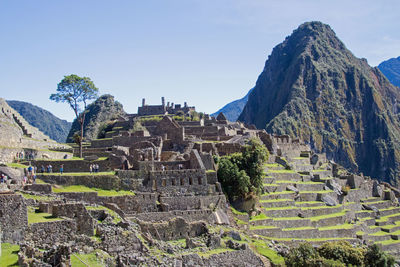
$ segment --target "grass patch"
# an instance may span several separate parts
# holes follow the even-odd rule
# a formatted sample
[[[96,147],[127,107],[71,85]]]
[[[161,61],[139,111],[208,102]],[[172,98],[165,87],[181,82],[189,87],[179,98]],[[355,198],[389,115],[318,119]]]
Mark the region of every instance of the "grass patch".
[[[275,251],[263,245],[259,245],[255,244],[255,248],[257,252],[258,253],[263,256],[267,258],[272,262],[274,266],[284,266],[284,264],[285,262],[283,257],[281,256]]]
[[[94,176],[103,175],[115,175],[115,173],[114,171],[110,171],[108,172],[100,172],[96,173],[84,172],[64,172],[63,174],[57,173],[59,172],[47,173],[40,173],[37,175],[52,176],[56,175],[61,176],[91,176],[96,175]]]
[[[243,212],[241,212],[237,210],[233,207],[231,207],[231,210],[233,214],[238,215],[247,216],[248,214],[249,213]]]
[[[276,229],[279,227],[264,225],[259,225],[255,226],[250,226],[250,230],[256,230],[271,229]]]
[[[348,229],[353,229],[355,225],[351,224],[346,223],[346,224],[331,226],[327,226],[318,228],[318,230],[323,231],[327,230],[331,230]]]
[[[296,173],[296,171],[292,170],[288,170],[284,169],[282,170],[268,170],[268,173]]]
[[[322,194],[335,192],[332,190],[322,190],[320,191],[300,191],[299,194],[312,193],[317,193]]]
[[[235,218],[236,223],[239,225],[247,225],[247,222],[244,221],[239,219]]]
[[[318,221],[322,219],[332,218],[337,217],[344,216],[346,214],[347,210],[343,210],[342,212],[335,213],[318,216],[308,218],[312,221]]]
[[[17,168],[26,168],[29,166],[19,163],[8,163],[6,164],[8,167]]]
[[[114,211],[104,206],[100,206],[100,205],[95,207],[93,206],[86,206],[84,207],[88,210],[104,210],[111,215],[114,219],[113,218],[113,223],[116,224],[122,221],[121,217]]]
[[[267,217],[264,213],[260,213],[259,215],[254,216],[250,218],[250,221],[254,221],[261,220],[269,219],[269,217]]]
[[[371,236],[389,236],[392,234],[382,231],[378,231],[378,232],[370,234],[368,235]]]
[[[51,201],[57,199],[54,197],[49,196],[33,195],[27,193],[19,192],[17,194],[23,195],[22,196],[26,199],[32,199],[38,201]]]
[[[379,241],[375,242],[375,244],[387,245],[396,244],[400,244],[400,240],[396,240],[390,239],[389,240]]]
[[[100,250],[97,250],[89,254],[71,254],[71,266],[74,267],[88,267],[86,266],[95,267],[105,267],[105,259],[109,258],[113,258],[105,252]],[[81,262],[83,261],[84,263]]]
[[[286,228],[282,229],[282,231],[291,231],[306,230],[313,230],[311,229],[317,230],[313,227],[307,226],[303,227],[302,227]]]
[[[1,243],[1,251],[0,262],[0,266],[4,267],[13,266],[19,266],[18,263],[18,255],[19,249],[20,249],[18,245],[14,245],[7,243]]]
[[[281,202],[294,201],[291,199],[273,199],[269,200],[262,200],[258,201],[261,203],[274,203]]]
[[[28,224],[38,223],[45,222],[49,222],[62,220],[61,218],[53,217],[52,214],[40,212],[40,213],[35,212],[35,209],[32,207],[28,207]]]
[[[99,197],[100,196],[120,196],[131,195],[135,195],[135,193],[131,191],[122,190],[118,191],[114,190],[107,190],[96,188],[91,188],[81,185],[73,185],[71,186],[67,186],[65,187],[61,186],[57,187],[53,187],[53,192],[55,193],[76,192],[97,192]]]
[[[288,194],[295,194],[295,192],[291,191],[279,191],[281,192],[277,192],[265,193],[261,195],[263,196],[273,195]]]

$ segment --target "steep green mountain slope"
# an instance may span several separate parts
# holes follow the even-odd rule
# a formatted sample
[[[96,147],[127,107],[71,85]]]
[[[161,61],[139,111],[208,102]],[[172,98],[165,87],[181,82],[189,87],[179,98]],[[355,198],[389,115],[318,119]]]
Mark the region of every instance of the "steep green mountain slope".
[[[264,128],[269,132],[280,134],[288,134],[294,137],[298,137],[308,143],[317,151],[327,153],[328,157],[352,170],[387,181],[395,182],[399,178],[400,165],[400,93],[397,87],[393,86],[378,69],[370,67],[365,59],[357,59],[337,37],[330,27],[320,22],[311,22],[303,24],[281,43],[273,49],[240,117],[240,121],[254,124],[259,128]]]
[[[396,86],[400,87],[400,57],[396,57],[398,58],[392,58],[388,60],[381,63],[378,67],[382,73],[386,76],[389,81]]]
[[[216,117],[221,112],[225,115],[228,120],[233,122],[237,120],[247,102],[249,94],[253,89],[253,88],[249,90],[249,91],[243,98],[233,101],[227,104],[216,112],[210,115]]]
[[[106,94],[101,96],[94,102],[87,106],[86,111],[87,113],[85,118],[84,129],[84,138],[88,140],[96,139],[99,133],[105,122],[124,114],[123,106],[119,102],[114,100],[114,96]],[[71,129],[68,135],[68,141],[73,142],[74,133],[80,131],[80,126],[76,118],[73,122]]]
[[[7,100],[8,105],[9,105],[19,113],[28,123],[37,128],[41,131],[47,135],[52,139],[58,142],[65,143],[68,134],[71,127],[72,123],[61,119],[55,116],[50,112],[32,104],[27,102],[11,100]]]

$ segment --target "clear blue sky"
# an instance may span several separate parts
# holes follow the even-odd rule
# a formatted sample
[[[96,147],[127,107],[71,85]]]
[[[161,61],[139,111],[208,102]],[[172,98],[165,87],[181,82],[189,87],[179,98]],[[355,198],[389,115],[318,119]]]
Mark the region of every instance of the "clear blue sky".
[[[74,74],[90,77],[102,93],[111,93],[122,103],[127,112],[134,113],[144,96],[148,104],[159,104],[161,96],[165,96],[167,101],[195,105],[197,110],[212,113],[225,104],[245,95],[254,84],[274,46],[278,44],[304,21],[318,20],[331,25],[339,37],[356,56],[366,58],[373,67],[388,58],[400,56],[400,40],[399,21],[400,1],[345,0],[333,1],[305,0],[278,1],[258,0],[126,0],[105,1],[99,0],[0,0],[0,96],[7,99],[27,101],[46,109],[63,119],[73,120],[73,113],[66,104],[53,103],[48,98],[64,75]]]

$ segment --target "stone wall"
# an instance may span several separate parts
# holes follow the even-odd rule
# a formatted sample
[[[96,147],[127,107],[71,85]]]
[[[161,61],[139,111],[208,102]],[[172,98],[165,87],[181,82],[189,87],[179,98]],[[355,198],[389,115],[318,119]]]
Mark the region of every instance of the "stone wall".
[[[89,175],[75,176],[71,176],[64,174],[62,175],[56,174],[54,175],[38,175],[38,178],[42,179],[43,181],[51,184],[55,184],[67,186],[74,185],[85,185],[83,186],[98,188],[108,190],[119,190],[121,185],[121,181],[117,176],[113,175]]]
[[[150,221],[157,222],[170,220],[178,216],[184,218],[189,222],[198,221],[209,221],[209,218],[212,214],[212,210],[208,209],[205,209],[201,210],[177,210],[165,212],[146,212],[135,214],[130,216],[136,219],[143,221]]]
[[[54,205],[52,208],[52,215],[55,217],[65,217],[70,218],[76,221],[76,232],[79,234],[84,234],[89,236],[93,236],[94,230],[94,222],[88,211],[86,210],[85,206],[81,203],[67,203],[65,204]]]
[[[54,221],[48,222],[34,223],[29,226],[29,233],[27,237],[28,240],[31,240],[41,245],[47,244],[49,245],[53,245],[57,243],[75,241],[75,234],[77,230],[77,225],[75,221],[70,219],[64,219],[66,220]]]
[[[188,223],[184,218],[178,217],[166,222],[159,222],[155,223],[149,222],[138,221],[139,224],[143,233],[149,233],[153,238],[166,241],[171,240],[181,239],[187,237],[194,237],[199,236],[208,232],[205,222],[194,222]]]
[[[26,204],[22,196],[18,194],[0,194],[0,228],[2,231],[3,236],[2,238],[3,242],[16,243],[20,241],[24,240],[25,234],[26,229],[28,225],[27,208]]]
[[[60,165],[63,164],[64,166],[64,173],[73,172],[89,172],[91,163],[92,164],[98,164],[99,166],[99,170],[100,172],[109,171],[113,169],[109,160],[98,160],[94,161],[80,160],[59,160],[61,161],[54,160],[48,161],[50,160],[35,160],[31,162],[33,166],[37,167],[39,172],[42,165],[46,168],[47,165],[52,165],[52,169],[54,173],[60,172],[59,171]],[[113,166],[116,167],[121,167],[119,166]]]
[[[189,210],[204,209],[208,209],[218,207],[222,208],[226,205],[226,200],[224,195],[218,195],[214,196],[191,196],[169,197],[160,197],[160,203],[165,204],[169,206],[169,210]]]

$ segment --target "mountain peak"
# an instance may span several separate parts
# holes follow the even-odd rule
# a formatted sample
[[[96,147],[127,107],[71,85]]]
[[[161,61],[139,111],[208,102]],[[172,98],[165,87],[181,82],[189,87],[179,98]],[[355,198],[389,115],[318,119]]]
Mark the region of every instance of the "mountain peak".
[[[400,135],[399,108],[400,98],[398,90],[385,79],[378,69],[370,67],[365,59],[358,59],[347,49],[329,26],[320,22],[306,22],[300,26],[280,44],[275,47],[270,55],[238,120],[251,124],[275,134],[288,134],[310,144],[316,151],[325,152],[333,160],[352,170],[385,180],[395,180],[400,171],[399,164],[400,156],[393,152],[394,147],[400,146]]]

